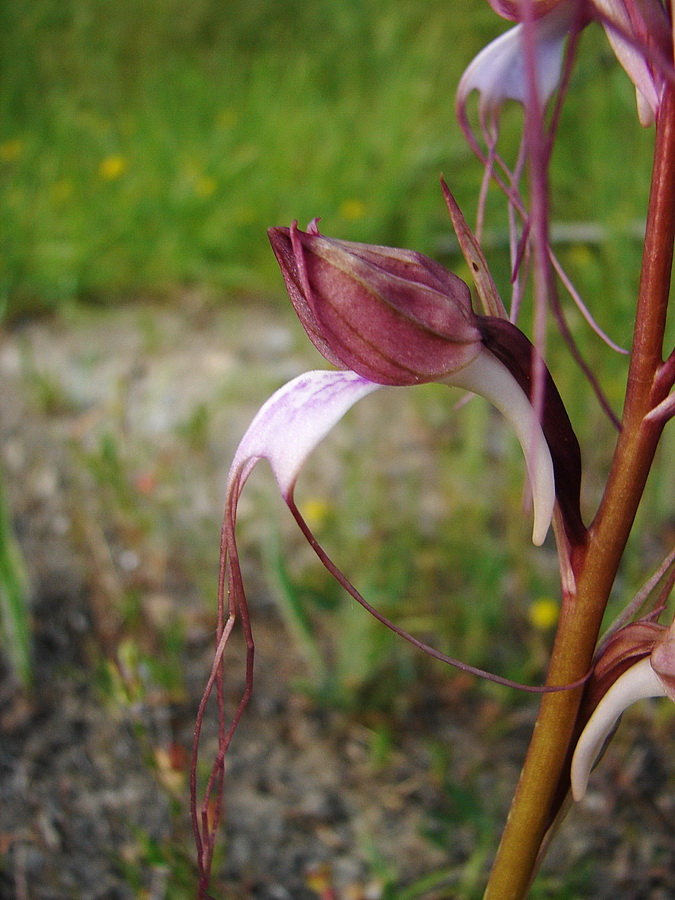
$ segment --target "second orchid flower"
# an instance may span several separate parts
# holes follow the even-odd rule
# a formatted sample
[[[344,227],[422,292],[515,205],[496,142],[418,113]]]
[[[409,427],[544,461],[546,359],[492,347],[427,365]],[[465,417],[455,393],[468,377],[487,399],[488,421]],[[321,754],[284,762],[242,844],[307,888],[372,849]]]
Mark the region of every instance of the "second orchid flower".
[[[399,388],[435,381],[476,393],[488,399],[513,426],[524,453],[533,502],[533,543],[542,544],[549,528],[557,499],[565,533],[570,544],[584,540],[585,531],[578,508],[581,471],[579,447],[560,396],[545,366],[524,334],[504,318],[478,315],[472,309],[470,289],[462,280],[431,259],[413,251],[360,244],[324,237],[314,221],[305,233],[296,226],[271,228],[268,234],[294,308],[314,345],[337,370],[306,372],[282,387],[263,405],[239,444],[228,476],[222,537],[216,660],[199,711],[193,751],[192,812],[203,885],[208,882],[218,817],[211,812],[222,786],[224,759],[232,734],[251,693],[253,667],[253,644],[236,539],[237,506],[244,484],[258,461],[267,458],[282,496],[317,556],[343,587],[376,616],[427,652],[436,653],[386,620],[367,603],[323,551],[294,502],[294,489],[302,465],[317,444],[356,402],[381,388]],[[221,691],[223,653],[237,619],[242,623],[247,646],[247,686],[231,725],[226,727],[221,697],[219,751],[201,808],[196,797],[196,766],[203,713],[212,690]],[[542,401],[536,410],[531,400],[536,383]],[[464,664],[444,658],[475,673],[488,675]],[[496,676],[488,676],[500,682],[514,684]]]

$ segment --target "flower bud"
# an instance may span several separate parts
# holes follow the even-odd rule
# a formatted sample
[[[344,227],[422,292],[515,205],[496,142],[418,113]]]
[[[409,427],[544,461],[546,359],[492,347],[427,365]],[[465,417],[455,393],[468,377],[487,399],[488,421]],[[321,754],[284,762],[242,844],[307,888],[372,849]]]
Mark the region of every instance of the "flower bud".
[[[541,365],[543,395],[540,416],[540,424],[552,458],[555,475],[555,489],[567,537],[573,545],[584,541],[586,530],[582,520],[580,508],[581,470],[581,454],[579,444],[561,397],[549,372],[533,346],[526,337],[515,325],[502,318],[477,316],[476,321],[486,348],[503,363],[528,398],[533,399],[535,391],[535,379],[534,374],[537,364]]]
[[[310,338],[324,357],[337,366],[350,369],[375,383],[402,386],[439,380],[463,368],[481,353],[481,335],[476,325],[468,286],[459,278],[425,256],[413,251],[361,244],[323,237],[313,223],[305,233],[294,224],[291,228],[274,227],[269,230],[270,242],[280,265],[287,289],[297,313]]]

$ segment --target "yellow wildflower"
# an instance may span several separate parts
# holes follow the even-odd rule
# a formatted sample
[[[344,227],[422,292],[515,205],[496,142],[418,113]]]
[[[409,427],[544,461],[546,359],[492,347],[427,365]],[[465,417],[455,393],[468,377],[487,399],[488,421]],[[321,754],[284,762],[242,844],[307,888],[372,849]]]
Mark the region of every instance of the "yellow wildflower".
[[[364,201],[354,198],[344,200],[339,206],[339,213],[342,218],[348,221],[355,221],[361,219],[365,216],[367,209]]]
[[[208,198],[214,193],[217,187],[217,182],[213,177],[204,175],[198,178],[195,185],[195,192],[198,197],[203,198]]]
[[[320,498],[309,498],[303,505],[303,514],[308,524],[313,531],[320,528],[324,523],[330,511],[330,505],[324,500]]]
[[[114,154],[106,157],[100,162],[99,169],[99,176],[104,180],[111,181],[116,180],[124,174],[128,167],[128,162],[124,157],[118,154]]]
[[[553,599],[542,597],[533,602],[530,606],[528,612],[528,617],[531,624],[534,628],[540,631],[547,631],[554,627],[557,622],[559,613],[559,606]]]

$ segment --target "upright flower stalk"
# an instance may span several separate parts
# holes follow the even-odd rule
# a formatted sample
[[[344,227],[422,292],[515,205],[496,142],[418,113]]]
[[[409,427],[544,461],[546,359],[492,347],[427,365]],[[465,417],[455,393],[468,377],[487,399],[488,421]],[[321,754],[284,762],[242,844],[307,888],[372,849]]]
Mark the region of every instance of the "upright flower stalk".
[[[673,387],[672,362],[663,363],[663,340],[668,302],[675,235],[675,99],[671,86],[666,86],[657,116],[654,162],[633,344],[621,427],[605,491],[585,545],[571,556],[572,589],[563,599],[563,606],[547,678],[556,683],[575,680],[589,670],[602,618],[649,473],[664,422],[650,420],[650,414],[665,398]],[[536,727],[486,893],[487,900],[516,900],[525,896],[537,864],[540,847],[555,812],[552,808],[558,783],[568,763],[582,691],[577,689],[564,694],[543,695]],[[661,377],[665,369],[670,377]]]

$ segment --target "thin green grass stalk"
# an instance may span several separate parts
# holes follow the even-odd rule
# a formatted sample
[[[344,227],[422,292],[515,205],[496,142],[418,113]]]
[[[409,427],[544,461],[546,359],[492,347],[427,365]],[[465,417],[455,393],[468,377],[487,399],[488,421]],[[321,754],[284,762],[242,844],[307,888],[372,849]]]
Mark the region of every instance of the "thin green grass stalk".
[[[297,587],[287,570],[276,536],[266,545],[267,569],[272,572],[277,589],[276,598],[283,620],[291,635],[297,650],[299,650],[308,669],[310,681],[313,687],[325,684],[327,677],[327,668],[322,656],[315,631]]]
[[[0,631],[3,647],[13,671],[23,685],[28,687],[32,679],[31,640],[31,628],[28,579],[22,555],[13,532],[5,488],[2,477],[0,477]]]

